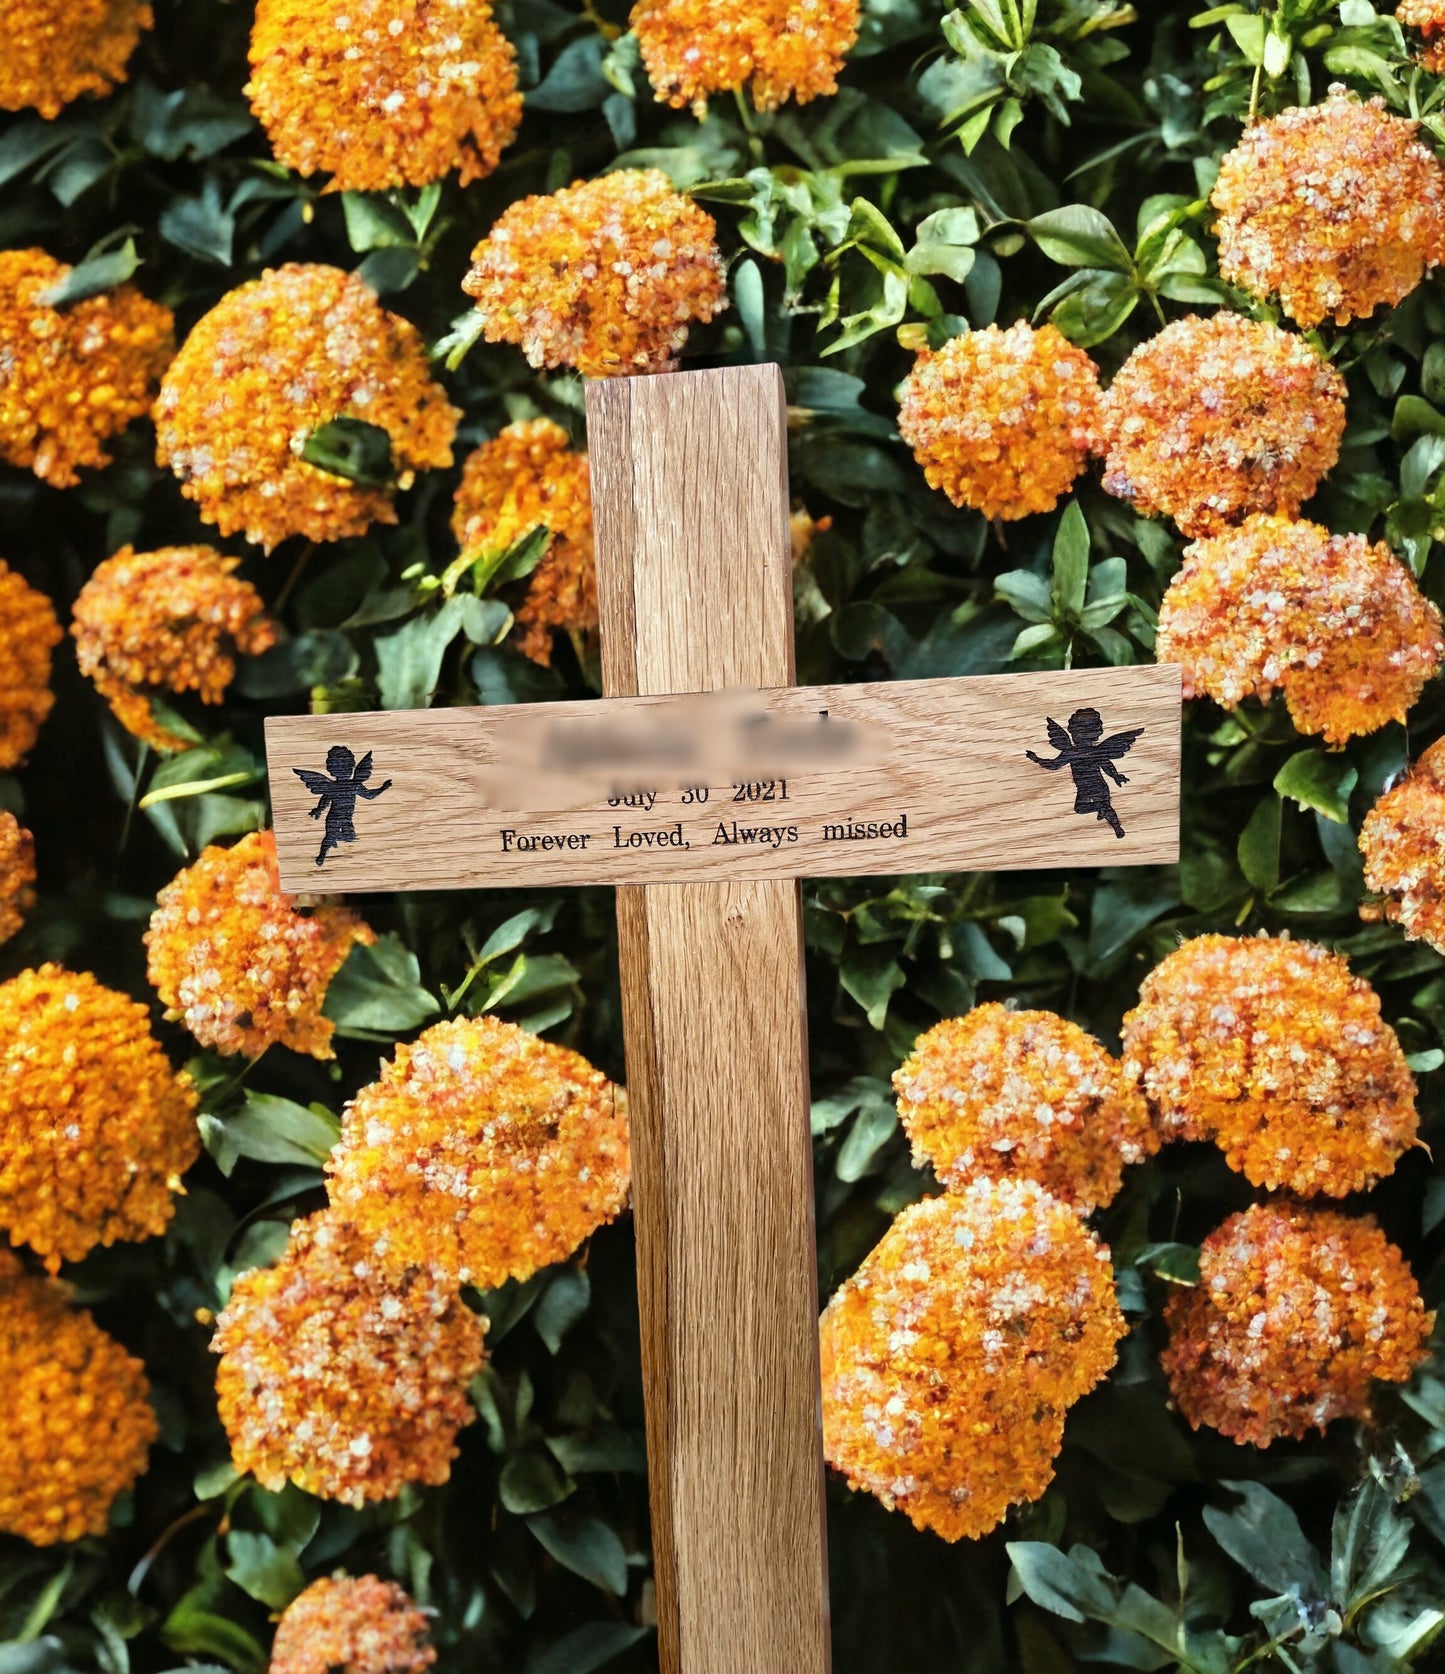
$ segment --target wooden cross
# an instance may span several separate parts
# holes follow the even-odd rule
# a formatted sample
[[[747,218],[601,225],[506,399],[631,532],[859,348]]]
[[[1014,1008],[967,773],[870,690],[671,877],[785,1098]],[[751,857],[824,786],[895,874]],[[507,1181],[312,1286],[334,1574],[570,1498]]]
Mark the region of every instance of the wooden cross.
[[[1179,670],[1163,667],[795,688],[785,395],[775,365],[596,382],[587,391],[605,694],[603,701],[275,719],[266,726],[281,885],[292,893],[617,883],[660,1657],[663,1674],[827,1674],[829,1659],[813,1205],[799,876],[1174,862],[1178,835]]]

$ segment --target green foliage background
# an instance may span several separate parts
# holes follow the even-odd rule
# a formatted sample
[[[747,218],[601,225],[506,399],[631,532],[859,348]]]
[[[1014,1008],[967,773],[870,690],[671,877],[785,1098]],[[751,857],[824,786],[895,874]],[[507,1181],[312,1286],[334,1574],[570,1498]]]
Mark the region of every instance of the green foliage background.
[[[128,271],[190,326],[226,289],[281,259],[357,266],[456,363],[445,377],[466,418],[458,454],[511,419],[547,412],[583,436],[578,380],[531,374],[516,351],[449,339],[470,249],[508,201],[625,163],[662,166],[717,214],[734,307],[689,344],[689,364],[780,359],[794,409],[793,492],[832,521],[797,576],[800,679],[850,680],[1149,661],[1154,613],[1179,544],[1084,481],[1073,511],[995,530],[930,491],[894,432],[893,391],[917,346],[993,320],[1051,317],[1110,373],[1161,320],[1221,301],[1204,197],[1246,111],[1315,100],[1337,79],[1424,119],[1427,138],[1445,148],[1440,83],[1415,69],[1398,29],[1364,0],[1127,7],[1103,0],[977,0],[949,15],[927,0],[871,0],[838,97],[767,116],[721,97],[703,123],[653,102],[618,0],[582,12],[549,0],[509,0],[500,13],[530,89],[523,132],[489,181],[391,197],[328,197],[274,165],[241,95],[250,7],[207,0],[160,0],[124,90],[47,123],[23,114],[0,123],[0,240]],[[654,1668],[631,1227],[607,1229],[580,1259],[485,1300],[492,1354],[451,1486],[360,1513],[234,1480],[215,1415],[205,1323],[235,1273],[276,1253],[291,1215],[314,1206],[336,1114],[392,1044],[448,1010],[493,1008],[622,1071],[609,894],[376,897],[364,906],[383,943],[353,955],[328,1003],[344,1037],[334,1067],[274,1050],[251,1069],[201,1056],[206,1149],[167,1238],[99,1253],[66,1274],[105,1325],[148,1360],[164,1430],[150,1469],[104,1539],[46,1552],[0,1540],[0,1674],[264,1667],[270,1618],[308,1579],[338,1566],[394,1574],[436,1611],[442,1670],[560,1674]],[[1156,1359],[1168,1286],[1190,1280],[1197,1241],[1251,1193],[1211,1149],[1176,1146],[1134,1175],[1101,1224],[1135,1328],[1111,1382],[1074,1410],[1056,1485],[993,1538],[950,1547],[834,1484],[829,1505],[837,1674],[1056,1674],[1085,1667],[1381,1671],[1431,1662],[1445,1589],[1445,1363],[1380,1399],[1378,1426],[1259,1451],[1191,1432],[1169,1410]],[[1149,871],[829,881],[805,889],[822,1289],[828,1293],[928,1181],[909,1166],[887,1079],[919,1030],[986,997],[1060,1009],[1112,1044],[1142,973],[1184,934],[1284,928],[1342,949],[1377,986],[1422,1078],[1423,1138],[1439,1144],[1445,962],[1392,928],[1361,926],[1354,833],[1380,787],[1445,726],[1438,687],[1398,726],[1330,754],[1294,736],[1280,708],[1187,714],[1182,865]],[[196,748],[162,763],[119,733],[62,648],[55,709],[29,765],[0,787],[38,836],[43,903],[0,970],[56,957],[148,999],[140,938],[157,889],[206,841],[264,823],[261,718],[295,709],[543,700],[595,690],[595,669],[564,646],[547,674],[503,644],[515,581],[439,603],[453,474],[430,476],[401,501],[401,524],[355,542],[244,559],[291,637],[244,670],[224,710],[191,713]],[[1433,281],[1389,317],[1318,337],[1349,378],[1351,423],[1342,459],[1310,512],[1339,529],[1383,531],[1438,600],[1445,457],[1445,287]],[[116,548],[208,539],[136,424],[111,467],[64,494],[0,469],[0,550],[65,611],[90,570]],[[1369,1200],[1436,1305],[1445,1299],[1445,1185],[1419,1150]]]

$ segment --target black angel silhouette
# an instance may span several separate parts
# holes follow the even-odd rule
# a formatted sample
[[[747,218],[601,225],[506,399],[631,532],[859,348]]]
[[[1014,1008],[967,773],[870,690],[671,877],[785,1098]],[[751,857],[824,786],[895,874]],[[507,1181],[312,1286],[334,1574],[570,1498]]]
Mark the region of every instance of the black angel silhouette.
[[[372,752],[368,751],[358,764],[350,748],[338,745],[327,751],[326,770],[333,778],[312,770],[292,769],[309,791],[321,798],[310,812],[312,819],[326,815],[325,831],[315,864],[320,868],[329,852],[343,842],[356,842],[354,819],[356,797],[374,800],[392,785],[390,778],[373,790],[365,787],[372,770]]]
[[[1140,727],[1103,739],[1103,722],[1097,710],[1085,707],[1072,713],[1066,729],[1051,718],[1045,720],[1049,742],[1060,754],[1048,762],[1030,750],[1025,752],[1029,760],[1051,772],[1067,766],[1071,770],[1076,792],[1074,811],[1079,814],[1094,813],[1099,821],[1108,824],[1120,839],[1126,834],[1113,805],[1106,777],[1121,787],[1129,781],[1113,764],[1124,756],[1145,729]]]

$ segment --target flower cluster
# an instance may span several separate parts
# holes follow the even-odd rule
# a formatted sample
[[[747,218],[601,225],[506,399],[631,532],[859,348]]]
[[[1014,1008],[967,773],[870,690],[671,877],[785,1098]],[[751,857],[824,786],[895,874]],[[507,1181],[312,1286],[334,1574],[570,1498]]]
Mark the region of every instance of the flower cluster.
[[[1047,1011],[1011,1011],[1001,1004],[988,1004],[927,1030],[893,1078],[900,1116],[919,1166],[929,1163],[946,1189],[960,1190],[975,1178],[1034,1180],[1057,1199],[1088,1210],[1108,1203],[1118,1194],[1125,1164],[1140,1161],[1159,1146],[1145,1101],[1105,1049],[1078,1026]]]
[[[1246,128],[1236,149],[1224,158],[1210,201],[1218,212],[1219,266],[1223,279],[1259,297],[1278,295],[1285,314],[1304,327],[1330,319],[1340,326],[1404,299],[1445,256],[1445,170],[1433,152],[1416,138],[1418,122],[1387,114],[1382,97],[1363,102],[1337,84],[1322,104],[1290,110]]]
[[[436,1662],[436,1650],[428,1643],[429,1619],[399,1585],[370,1574],[354,1578],[340,1572],[312,1583],[286,1608],[277,1625],[267,1674],[421,1674]]]
[[[0,457],[58,488],[76,484],[79,467],[107,465],[111,457],[103,444],[149,410],[158,382],[175,352],[171,311],[128,285],[55,308],[47,300],[72,269],[39,249],[0,251]]]
[[[172,1215],[172,1195],[201,1145],[193,1117],[197,1096],[186,1074],[175,1072],[152,1035],[146,1008],[84,974],[47,964],[0,984],[0,1224],[14,1244],[29,1244],[54,1272],[63,1260],[78,1260],[96,1246],[162,1233]]]
[[[1410,1267],[1372,1219],[1282,1203],[1265,1203],[1230,1217],[1200,1247],[1200,1284],[1173,1297],[1165,1309],[1171,1339],[1161,1358],[1178,1408],[1195,1429],[1205,1424],[1240,1443],[1266,1445],[1281,1437],[1298,1439],[1340,1417],[1369,1419],[1372,1384],[1377,1380],[1404,1382],[1426,1356],[1434,1316],[1426,1312]]]
[[[273,831],[251,833],[229,848],[210,846],[162,890],[146,936],[148,975],[172,1017],[179,1018],[199,1042],[218,1051],[255,1057],[274,1044],[330,1059],[334,1024],[321,1014],[327,988],[354,944],[371,945],[376,935],[351,909],[321,900],[301,908],[280,889]]]
[[[1345,425],[1345,386],[1342,377],[1304,339],[1274,326],[1224,311],[1206,319],[1191,315],[1174,322],[1132,351],[1101,402],[1105,489],[1145,515],[1168,514],[1187,535],[1206,535],[1257,510],[1294,515],[1336,461]]]
[[[1139,1004],[1123,1020],[1126,1067],[1136,1071],[1166,1137],[1215,1140],[1231,1165],[1257,1186],[1338,1197],[1376,1184],[1416,1140],[1415,1086],[1396,1035],[1380,1014],[1380,999],[1367,982],[1352,975],[1344,958],[1320,946],[1283,937],[1242,938],[1206,934],[1186,942],[1152,969],[1141,986]]]
[[[49,599],[0,560],[0,770],[15,766],[29,752],[54,701],[50,686],[53,647],[64,637]]]
[[[294,534],[322,542],[360,535],[375,521],[394,522],[393,490],[408,488],[419,471],[452,463],[451,444],[460,415],[429,375],[425,343],[415,326],[382,308],[372,290],[357,276],[323,264],[290,263],[231,291],[197,323],[165,376],[155,408],[159,462],[172,468],[205,520],[227,535],[239,531],[267,549]],[[395,481],[354,481],[310,463],[301,456],[312,432],[342,417],[362,422],[388,435]]]
[[[949,340],[938,352],[923,352],[900,390],[899,433],[912,449],[930,485],[945,492],[955,505],[974,508],[989,518],[1011,520],[1052,509],[1082,471],[1097,438],[1100,413],[1098,371],[1091,359],[1049,324],[1036,329],[1021,322],[1004,329],[992,325]]]
[[[0,811],[0,945],[15,935],[35,901],[34,886],[36,876],[33,837],[10,812]]]
[[[1362,917],[1385,917],[1400,924],[1407,935],[1445,952],[1445,738],[1431,744],[1400,782],[1383,792],[1363,822],[1359,838],[1366,887],[1385,898],[1378,904],[1362,908]]]
[[[462,1303],[453,1279],[438,1266],[383,1267],[370,1238],[324,1214],[294,1224],[288,1246],[277,1265],[241,1275],[218,1322],[211,1349],[218,1354],[217,1399],[236,1467],[274,1491],[290,1480],[308,1492],[354,1506],[395,1496],[407,1483],[438,1484],[448,1479],[458,1431],[474,1417],[465,1392],[482,1364],[484,1323]]]
[[[98,566],[75,599],[72,628],[79,663],[127,731],[162,751],[184,748],[187,742],[155,716],[150,687],[175,693],[196,692],[203,703],[218,704],[235,676],[236,654],[256,655],[276,644],[277,634],[254,587],[232,574],[240,561],[203,546],[166,548],[138,554],[129,545]]]
[[[1424,46],[1419,59],[1423,67],[1435,74],[1445,72],[1445,19],[1445,0],[1399,0],[1394,16],[1402,25],[1420,30],[1424,38]]]
[[[1160,606],[1156,657],[1183,666],[1185,696],[1205,694],[1231,709],[1249,695],[1267,699],[1275,688],[1282,690],[1295,726],[1335,744],[1404,718],[1445,654],[1441,615],[1389,547],[1358,534],[1335,535],[1315,523],[1262,514],[1189,546]]]
[[[444,1021],[398,1049],[377,1080],[361,1090],[345,1113],[341,1138],[327,1164],[331,1204],[373,1240],[379,1256],[392,1263],[435,1262],[455,1280],[488,1289],[568,1257],[595,1229],[611,1221],[626,1203],[630,1180],[626,1095],[576,1053],[490,1017]]]
[[[1109,1254],[1074,1212],[1029,1181],[977,1181],[960,1194],[926,1200],[903,1211],[863,1265],[832,1297],[820,1320],[825,1457],[849,1482],[949,1540],[986,1534],[1012,1505],[1038,1498],[1052,1477],[1067,1408],[1100,1381],[1112,1365],[1125,1325],[1116,1302]]]
[[[673,189],[666,175],[657,170],[622,169],[544,196],[527,196],[508,207],[476,250],[462,288],[477,301],[487,341],[516,343],[534,368],[572,366],[589,378],[673,370],[693,320],[707,322],[728,303],[713,217]]]
[[[6,1392],[6,1446],[0,1450],[0,1531],[44,1546],[105,1533],[112,1504],[146,1470],[148,1451],[159,1433],[143,1366],[97,1325],[88,1312],[72,1307],[58,1282],[27,1274],[13,1254],[0,1248],[0,1381]]]
[[[543,666],[550,666],[554,629],[586,634],[598,628],[598,613],[589,468],[586,456],[572,450],[567,432],[549,419],[542,418],[511,424],[468,456],[456,495],[452,526],[463,553],[481,559],[498,556],[535,528],[545,527],[552,537],[548,550],[530,578],[526,594],[516,613],[521,652]]]
[[[105,95],[125,79],[125,68],[142,31],[153,25],[152,8],[140,0],[7,0],[5,11],[5,52],[0,62],[0,110],[13,111],[31,107],[47,118],[55,118],[66,104],[86,94]]]
[[[252,76],[245,90],[279,161],[305,177],[322,170],[333,174],[333,189],[360,191],[424,185],[458,167],[464,184],[492,172],[522,119],[514,51],[495,23],[487,0],[264,0],[258,0],[250,48]]]
[[[708,95],[749,88],[754,106],[761,111],[771,111],[793,96],[801,105],[816,97],[835,94],[843,61],[858,35],[860,0],[755,0],[723,10],[696,0],[636,0],[629,20],[657,98],[678,109],[691,106],[700,119],[705,116]]]

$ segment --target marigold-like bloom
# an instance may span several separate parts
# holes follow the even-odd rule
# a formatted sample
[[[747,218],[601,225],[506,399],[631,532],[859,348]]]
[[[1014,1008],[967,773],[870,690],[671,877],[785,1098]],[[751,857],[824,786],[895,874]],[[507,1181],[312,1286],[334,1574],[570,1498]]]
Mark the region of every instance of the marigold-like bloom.
[[[380,1257],[403,1264],[432,1259],[457,1281],[488,1289],[563,1259],[624,1208],[630,1183],[626,1096],[577,1053],[531,1035],[515,1025],[486,1016],[437,1023],[382,1066],[381,1078],[362,1089],[345,1112],[340,1140],[327,1163],[331,1204],[372,1238]]]
[[[1416,138],[1418,122],[1386,113],[1382,97],[1363,102],[1337,84],[1322,104],[1289,110],[1245,129],[1237,147],[1223,159],[1210,201],[1218,212],[1219,270],[1227,281],[1258,297],[1278,295],[1284,312],[1301,326],[1311,327],[1328,318],[1341,325],[1404,299],[1445,256],[1445,170],[1433,152]]]
[[[1419,29],[1425,41],[1418,60],[1425,69],[1437,74],[1445,72],[1445,19],[1445,0],[1400,0],[1394,15],[1403,26]]]
[[[541,418],[509,425],[468,457],[456,495],[452,526],[462,552],[483,559],[498,555],[539,526],[553,534],[547,552],[530,577],[527,592],[516,613],[520,651],[541,666],[550,666],[554,628],[590,635],[599,622],[589,469],[586,456],[572,450],[567,432],[549,419]]]
[[[248,834],[230,847],[210,846],[162,890],[147,933],[148,974],[172,1018],[180,1020],[200,1043],[221,1052],[256,1056],[274,1044],[321,1058],[332,1058],[333,1022],[321,1014],[327,988],[354,944],[374,944],[376,934],[351,910],[322,898],[300,906],[280,889],[273,831]]]
[[[34,885],[36,877],[33,837],[10,812],[0,810],[0,945],[15,935],[35,901]]]
[[[448,1480],[458,1431],[474,1417],[466,1387],[482,1366],[484,1323],[463,1304],[453,1280],[440,1265],[383,1266],[376,1258],[372,1239],[325,1213],[294,1223],[287,1249],[275,1266],[248,1272],[237,1279],[210,1346],[221,1356],[217,1374],[218,1405],[236,1467],[275,1492],[290,1480],[308,1492],[354,1506],[395,1496],[409,1483],[436,1485]]]
[[[5,10],[6,50],[0,62],[0,110],[15,111],[31,107],[47,118],[55,118],[66,104],[86,94],[105,95],[125,79],[125,68],[142,31],[153,24],[152,8],[138,0],[8,0]]]
[[[708,321],[727,305],[722,259],[716,245],[714,218],[674,189],[662,171],[622,169],[544,196],[529,196],[510,205],[473,253],[473,265],[462,284],[484,317],[483,333],[488,341],[516,343],[534,368],[572,366],[589,378],[673,370],[693,320]]]
[[[1445,952],[1445,738],[1431,745],[1398,783],[1383,792],[1363,822],[1359,838],[1366,887],[1384,898],[1361,909],[1361,916],[1372,920],[1382,916],[1401,925],[1408,937],[1424,941]]]
[[[837,92],[837,77],[859,31],[859,0],[754,0],[725,10],[694,0],[637,0],[629,18],[657,99],[679,109],[690,105],[700,118],[705,115],[708,95],[749,88],[756,109],[769,112],[793,96],[799,104]]]
[[[1030,1181],[976,1181],[959,1194],[930,1199],[904,1210],[852,1278],[833,1295],[820,1322],[825,1457],[850,1483],[950,1541],[985,1534],[1000,1522],[1010,1505],[1037,1499],[1052,1478],[1067,1408],[1097,1384],[1115,1362],[1115,1345],[1127,1329],[1117,1305],[1108,1253],[1075,1213]]]
[[[1278,1202],[1259,1204],[1231,1217],[1204,1241],[1200,1253],[1201,1283],[1173,1297],[1164,1310],[1171,1339],[1161,1358],[1176,1404],[1194,1429],[1206,1424],[1241,1444],[1268,1445],[1279,1437],[1298,1439],[1342,1416],[1368,1421],[1374,1380],[1404,1382],[1427,1356],[1433,1316],[1425,1311],[1411,1268],[1371,1218]]]
[[[321,170],[333,174],[331,189],[358,191],[425,185],[459,168],[463,184],[492,173],[521,120],[514,51],[495,23],[485,0],[258,0],[250,47],[251,78],[245,90],[279,161],[306,177]]]
[[[0,1531],[43,1546],[105,1533],[113,1501],[145,1471],[149,1447],[159,1434],[143,1366],[97,1325],[89,1313],[70,1305],[61,1284],[26,1273],[12,1252],[0,1248],[0,1379],[6,1392],[6,1447],[0,1451]]]
[[[138,554],[128,545],[97,567],[75,601],[72,629],[79,663],[127,731],[163,751],[184,748],[187,743],[155,718],[149,686],[177,693],[195,691],[203,703],[218,704],[235,675],[237,654],[256,655],[276,644],[277,633],[255,588],[232,574],[240,561],[205,546],[173,547]]]
[[[172,313],[129,284],[55,309],[46,298],[72,269],[38,249],[0,251],[0,457],[58,488],[76,484],[80,466],[103,466],[112,458],[103,443],[148,411],[160,379],[175,351]]]
[[[919,1037],[909,1057],[892,1077],[899,1110],[918,1167],[930,1163],[945,1189],[959,1190],[975,1179],[1032,1179],[1058,1199],[1087,1210],[1109,1203],[1118,1194],[1125,1164],[1140,1161],[1159,1147],[1145,1101],[1107,1050],[1078,1026],[1047,1011],[1012,1011],[1000,1004],[988,1004],[937,1025]]]
[[[1250,695],[1266,700],[1280,688],[1296,728],[1337,743],[1404,719],[1445,654],[1441,615],[1389,547],[1358,534],[1334,535],[1316,523],[1255,514],[1238,527],[1192,543],[1160,606],[1156,651],[1158,661],[1182,664],[1184,696],[1206,694],[1230,710]]]
[[[78,1260],[95,1247],[162,1233],[172,1216],[172,1195],[201,1148],[193,1116],[197,1098],[188,1076],[174,1071],[152,1034],[146,1008],[90,976],[47,964],[0,984],[0,1224],[14,1244],[28,1244],[54,1272],[63,1260]]]
[[[991,519],[1012,520],[1053,509],[1084,468],[1097,436],[1100,402],[1097,368],[1089,357],[1048,324],[1036,329],[1021,321],[1003,330],[994,325],[952,339],[936,352],[924,351],[901,387],[898,426],[931,486],[945,492],[955,505],[972,507]]]
[[[1345,381],[1303,338],[1274,326],[1222,311],[1206,320],[1192,315],[1172,323],[1133,351],[1104,396],[1101,408],[1106,490],[1145,515],[1168,514],[1187,535],[1206,535],[1255,511],[1294,515],[1336,461],[1345,424]]]
[[[312,1583],[286,1608],[276,1627],[268,1674],[421,1674],[436,1662],[436,1651],[428,1642],[429,1618],[399,1585],[372,1575],[353,1578],[340,1572]]]
[[[1249,938],[1207,935],[1189,940],[1159,963],[1141,984],[1139,1005],[1123,1019],[1126,1070],[1135,1070],[1167,1138],[1213,1138],[1231,1164],[1257,1186],[1338,1197],[1375,1185],[1414,1142],[1417,1126],[1414,1082],[1394,1031],[1380,1016],[1380,1000],[1369,984],[1351,974],[1345,958],[1314,944],[1278,937]]]
[[[197,323],[166,374],[155,409],[159,463],[170,465],[206,520],[226,535],[239,531],[268,550],[291,534],[326,541],[362,535],[373,522],[396,522],[392,490],[409,488],[419,470],[451,465],[451,443],[460,414],[429,375],[424,340],[411,323],[383,309],[371,289],[357,276],[323,264],[292,263],[232,290]],[[305,461],[301,454],[311,432],[344,416],[383,430],[390,437],[394,484],[354,482]]]
[[[53,647],[64,637],[49,599],[0,559],[0,770],[20,763],[31,748],[55,701],[50,686]]]

